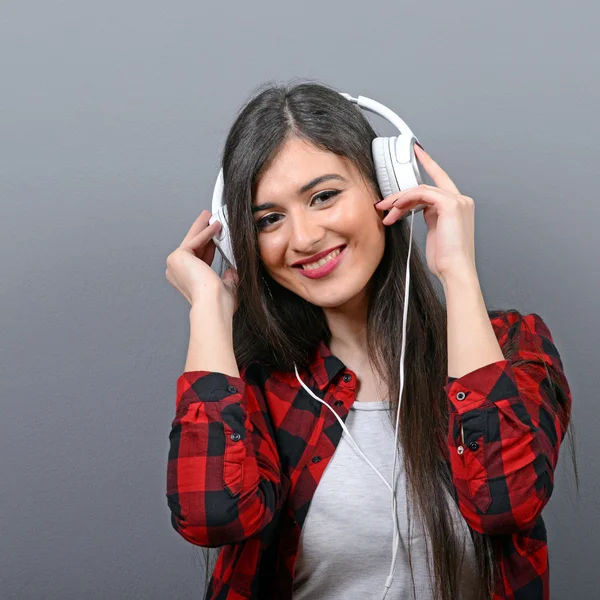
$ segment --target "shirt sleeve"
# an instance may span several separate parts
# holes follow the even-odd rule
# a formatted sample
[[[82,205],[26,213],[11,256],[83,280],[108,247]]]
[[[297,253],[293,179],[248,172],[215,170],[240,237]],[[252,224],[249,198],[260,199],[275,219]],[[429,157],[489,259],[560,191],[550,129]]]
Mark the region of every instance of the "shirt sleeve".
[[[199,546],[214,547],[237,543],[261,531],[271,520],[287,494],[289,479],[281,477],[280,461],[262,387],[249,381],[244,370],[239,377],[208,371],[191,371],[181,374],[176,383],[176,413],[171,425],[167,471],[167,502],[170,509],[172,526],[184,539]]]
[[[448,376],[445,388],[449,409],[448,443],[452,476],[460,510],[468,524],[477,532],[489,534],[506,534],[531,529],[552,494],[555,468],[558,460],[559,448],[568,427],[571,405],[571,394],[560,357],[549,329],[540,316],[534,313],[523,316],[511,310],[492,322],[499,342],[518,331],[517,348],[513,358],[489,364],[458,378]]]

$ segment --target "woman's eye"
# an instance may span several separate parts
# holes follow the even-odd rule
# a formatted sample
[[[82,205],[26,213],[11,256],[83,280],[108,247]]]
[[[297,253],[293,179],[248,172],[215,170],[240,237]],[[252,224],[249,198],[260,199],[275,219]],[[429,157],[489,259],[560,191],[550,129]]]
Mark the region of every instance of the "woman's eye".
[[[256,227],[258,231],[262,230],[265,227],[275,224],[279,220],[280,214],[278,213],[271,213],[263,217],[256,222]],[[333,197],[339,194],[341,192],[338,190],[331,190],[329,191],[322,192],[314,196],[311,200],[312,203],[316,200],[321,200],[323,203],[329,201]]]
[[[313,200],[322,199],[320,200],[326,201],[340,193],[339,192],[338,190],[331,190],[329,191],[323,192],[313,197]]]
[[[279,216],[277,213],[273,213],[263,217],[256,222],[256,226],[259,231],[265,227],[266,226],[274,224],[276,221],[271,220]]]

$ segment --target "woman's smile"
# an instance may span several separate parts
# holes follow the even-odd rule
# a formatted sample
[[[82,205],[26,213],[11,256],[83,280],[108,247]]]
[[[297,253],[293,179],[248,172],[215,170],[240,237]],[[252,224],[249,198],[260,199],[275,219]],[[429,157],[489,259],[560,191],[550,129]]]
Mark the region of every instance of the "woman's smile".
[[[331,273],[339,264],[346,252],[345,251],[347,247],[345,244],[344,246],[337,248],[321,259],[313,263],[306,263],[295,268],[304,276],[313,279],[322,278]]]

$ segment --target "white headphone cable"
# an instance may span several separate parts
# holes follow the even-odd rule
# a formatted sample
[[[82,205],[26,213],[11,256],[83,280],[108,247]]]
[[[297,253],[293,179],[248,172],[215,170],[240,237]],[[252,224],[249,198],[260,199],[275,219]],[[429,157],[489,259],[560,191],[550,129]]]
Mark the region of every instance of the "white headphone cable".
[[[399,534],[397,518],[396,489],[398,472],[396,472],[398,431],[399,431],[400,410],[404,385],[404,364],[406,340],[406,331],[408,307],[410,278],[410,260],[412,245],[414,216],[415,212],[411,209],[411,224],[409,238],[409,244],[406,268],[405,293],[403,312],[402,343],[401,347],[400,370],[400,387],[396,421],[394,449],[394,461],[392,475],[393,492],[392,495],[392,513],[395,526],[392,557],[392,562],[389,575],[386,580],[384,593],[381,600],[386,598],[387,593],[393,582],[393,575],[395,568],[399,543]]]

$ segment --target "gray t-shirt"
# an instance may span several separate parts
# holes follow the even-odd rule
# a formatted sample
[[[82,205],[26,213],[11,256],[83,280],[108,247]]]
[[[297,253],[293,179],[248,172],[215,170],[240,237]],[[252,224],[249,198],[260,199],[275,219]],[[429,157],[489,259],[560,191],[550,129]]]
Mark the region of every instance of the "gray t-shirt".
[[[318,485],[303,526],[295,570],[293,600],[377,600],[381,598],[392,561],[392,535],[391,500],[389,490],[356,449],[344,430],[341,440]],[[391,485],[394,454],[394,432],[388,413],[389,401],[354,402],[345,423],[353,438],[364,453]],[[407,553],[408,527],[406,504],[405,472],[400,454],[397,460],[397,510],[401,537],[396,562],[394,580],[385,600],[412,599],[412,583]],[[426,560],[425,531],[412,510],[411,515],[411,553],[417,600],[427,600],[433,597]],[[448,496],[465,552],[460,575],[460,600],[472,600],[476,573],[476,563],[472,541],[466,524],[452,498]],[[416,449],[427,440],[415,439]]]

